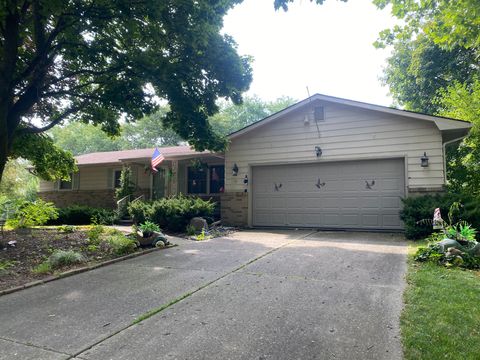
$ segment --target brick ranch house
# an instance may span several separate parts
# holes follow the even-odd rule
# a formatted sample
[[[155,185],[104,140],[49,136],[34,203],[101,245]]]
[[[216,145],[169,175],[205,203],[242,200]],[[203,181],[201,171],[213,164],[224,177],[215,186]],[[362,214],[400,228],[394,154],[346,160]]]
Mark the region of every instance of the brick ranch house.
[[[77,157],[79,172],[73,175],[71,182],[41,182],[39,196],[60,206],[71,204],[114,207],[113,195],[123,164],[132,168],[137,189],[136,194],[151,200],[180,193],[213,198],[220,201],[223,222],[232,225],[267,227],[299,227],[400,230],[404,227],[398,216],[402,206],[401,198],[443,191],[446,182],[445,161],[445,145],[457,142],[468,134],[471,124],[467,122],[406,111],[339,98],[317,94],[229,135],[230,144],[225,153],[196,152],[186,146],[160,148],[165,158],[157,175],[148,170],[152,149],[146,149],[86,154]]]

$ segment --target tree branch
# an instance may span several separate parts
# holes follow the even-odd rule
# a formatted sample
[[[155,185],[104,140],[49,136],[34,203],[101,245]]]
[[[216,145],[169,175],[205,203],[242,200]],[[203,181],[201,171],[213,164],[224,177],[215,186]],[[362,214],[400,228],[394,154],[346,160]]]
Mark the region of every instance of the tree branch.
[[[25,128],[19,130],[19,133],[23,134],[27,133],[31,133],[35,134],[42,133],[50,129],[61,122],[62,121],[70,115],[80,110],[86,106],[86,103],[82,103],[81,105],[72,107],[54,119],[47,125],[43,127],[38,128],[40,127],[31,126],[31,125]]]

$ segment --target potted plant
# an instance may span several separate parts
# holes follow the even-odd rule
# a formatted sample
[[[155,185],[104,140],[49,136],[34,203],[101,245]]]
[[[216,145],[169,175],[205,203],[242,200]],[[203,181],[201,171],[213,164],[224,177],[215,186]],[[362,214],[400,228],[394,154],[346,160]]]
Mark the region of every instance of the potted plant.
[[[160,227],[156,224],[148,220],[138,226],[139,231],[140,230],[141,234],[138,234],[137,239],[139,242],[141,246],[145,246],[152,245],[157,236],[162,234],[159,232],[161,231]]]

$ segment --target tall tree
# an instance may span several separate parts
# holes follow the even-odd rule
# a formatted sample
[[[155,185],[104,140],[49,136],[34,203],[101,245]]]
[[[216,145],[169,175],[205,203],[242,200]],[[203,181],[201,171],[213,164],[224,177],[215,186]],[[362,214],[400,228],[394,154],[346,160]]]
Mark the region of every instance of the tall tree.
[[[165,127],[162,123],[169,110],[167,106],[162,106],[159,110],[152,114],[144,117],[138,121],[129,123],[123,125],[121,131],[122,135],[119,141],[122,149],[130,149],[147,148],[157,146],[171,146],[178,145],[183,139],[175,132],[171,129]]]
[[[270,102],[263,100],[256,96],[246,97],[241,105],[237,105],[226,102],[220,105],[220,112],[210,118],[210,122],[214,130],[222,135],[226,135],[240,129],[266,117],[291,105],[296,102],[294,99],[284,96]]]
[[[455,81],[470,82],[479,72],[477,56],[474,50],[458,46],[450,49],[443,48],[436,44],[427,36],[420,34],[414,39],[399,39],[394,42],[392,55],[387,60],[387,65],[384,71],[383,82],[389,86],[390,92],[397,103],[410,110],[434,114],[439,110],[439,103],[435,101],[439,95],[439,91]]]
[[[390,86],[390,90],[396,100],[409,109],[442,115],[465,120],[472,122],[474,126],[468,137],[458,146],[450,146],[447,150],[447,170],[450,187],[456,191],[465,191],[480,195],[480,135],[479,131],[480,105],[480,2],[476,0],[460,0],[456,1],[444,0],[414,1],[394,0],[373,0],[381,8],[391,4],[392,14],[402,20],[402,25],[383,31],[376,46],[393,46],[394,50],[386,68],[384,81]]]
[[[446,88],[441,90],[437,101],[439,106],[439,114],[445,116],[470,121],[473,126],[467,138],[462,142],[458,148],[450,146],[447,150],[447,173],[450,180],[449,186],[456,192],[466,191],[472,194],[480,195],[480,78],[476,77],[470,84],[465,83],[455,82]]]
[[[168,106],[162,106],[158,111],[135,122],[122,124],[120,130],[120,136],[111,137],[96,126],[79,122],[73,122],[66,125],[53,128],[49,133],[52,137],[55,145],[76,155],[83,154],[91,152],[146,148],[157,146],[172,146],[180,144],[182,140],[175,132],[162,126],[162,122],[168,111]],[[228,134],[285,108],[296,101],[288,97],[282,97],[272,101],[264,101],[256,96],[249,97],[247,96],[240,105],[224,102],[219,105],[220,111],[209,119],[213,131],[223,136]]]
[[[250,58],[237,55],[235,44],[231,37],[221,34],[223,15],[242,0],[205,1],[143,0],[73,0],[68,2],[56,0],[4,0],[0,7],[0,180],[8,157],[22,156],[30,159],[42,177],[58,176],[66,177],[73,166],[72,157],[57,150],[50,151],[58,156],[56,162],[62,164],[57,172],[46,171],[48,156],[35,156],[22,150],[37,142],[41,145],[38,151],[53,147],[47,138],[38,135],[64,121],[78,120],[99,125],[110,134],[118,133],[120,115],[129,120],[141,117],[155,109],[155,96],[168,100],[171,108],[164,121],[165,126],[172,129],[199,149],[222,149],[226,141],[213,132],[206,119],[218,110],[216,103],[218,97],[231,99],[235,103],[241,103],[241,93],[247,89],[251,81]]]

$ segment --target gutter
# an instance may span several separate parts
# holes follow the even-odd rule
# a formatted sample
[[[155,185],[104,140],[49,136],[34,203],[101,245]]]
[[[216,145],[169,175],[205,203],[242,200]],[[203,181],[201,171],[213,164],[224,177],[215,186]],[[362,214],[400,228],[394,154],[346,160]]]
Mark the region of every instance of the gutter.
[[[443,146],[443,163],[444,177],[445,185],[447,182],[447,174],[446,155],[446,146],[452,143],[463,140],[465,138],[469,135],[468,134],[464,135],[464,136],[450,140],[444,143],[443,142],[442,148]]]

